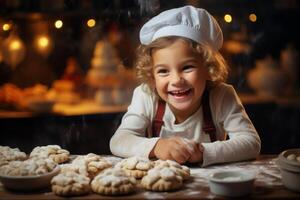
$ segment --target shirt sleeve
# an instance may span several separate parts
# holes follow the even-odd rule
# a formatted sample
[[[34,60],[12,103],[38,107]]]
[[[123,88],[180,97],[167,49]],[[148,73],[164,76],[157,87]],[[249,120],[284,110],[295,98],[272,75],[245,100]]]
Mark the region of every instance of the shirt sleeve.
[[[144,157],[148,157],[151,151],[157,142],[159,138],[158,137],[150,138],[146,137],[147,128],[151,125],[152,121],[153,105],[154,105],[153,100],[150,95],[143,91],[142,86],[138,86],[134,91],[131,103],[123,117],[120,126],[112,137],[110,141],[110,148],[112,153],[117,156],[123,157],[140,156]]]
[[[205,166],[218,163],[230,162],[250,159],[255,158],[259,154],[261,146],[261,142],[256,130],[251,121],[246,113],[244,108],[237,94],[232,86],[228,86],[226,87],[221,87],[222,91],[219,91],[219,95],[216,95],[212,102],[215,106],[215,111],[216,121],[223,129],[228,135],[230,139],[223,141],[218,141],[211,143],[202,143],[204,149],[203,158],[203,162],[202,166]]]

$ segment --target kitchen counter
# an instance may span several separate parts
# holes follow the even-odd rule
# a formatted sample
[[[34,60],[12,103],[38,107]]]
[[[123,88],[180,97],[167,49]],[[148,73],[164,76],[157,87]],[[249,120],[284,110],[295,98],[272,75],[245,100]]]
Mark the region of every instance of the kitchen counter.
[[[282,185],[280,172],[275,163],[276,155],[262,155],[256,160],[239,162],[235,163],[216,165],[204,168],[196,167],[191,167],[191,179],[185,183],[183,188],[179,190],[171,192],[151,192],[140,188],[133,194],[124,196],[114,197],[104,196],[93,193],[84,196],[67,198],[70,199],[81,199],[85,200],[108,199],[225,199],[225,198],[212,194],[209,189],[208,182],[208,176],[213,172],[221,170],[257,170],[258,172],[255,182],[255,187],[253,193],[246,198],[255,199],[300,199],[300,193],[296,193],[287,189]],[[33,200],[39,199],[43,200],[54,199],[64,199],[61,197],[57,196],[52,193],[50,188],[34,193],[20,193],[9,191],[0,186],[0,199],[7,200],[13,199],[18,200]]]

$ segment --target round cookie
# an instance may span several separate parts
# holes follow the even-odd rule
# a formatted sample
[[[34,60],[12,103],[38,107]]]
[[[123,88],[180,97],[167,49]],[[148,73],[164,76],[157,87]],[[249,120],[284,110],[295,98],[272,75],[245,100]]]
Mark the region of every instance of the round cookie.
[[[25,160],[27,157],[26,153],[20,151],[19,148],[12,148],[8,146],[1,146],[0,144],[0,166],[6,164],[7,164],[7,162],[15,160]]]
[[[54,162],[59,163],[57,164],[63,163],[69,160],[69,155],[70,155],[69,151],[66,150],[61,148],[59,145],[49,145],[45,146],[38,146],[34,148],[30,154],[30,157],[49,158],[51,158]]]
[[[156,168],[161,168],[168,167],[172,169],[176,172],[176,174],[181,176],[184,179],[182,180],[186,180],[190,178],[190,170],[187,166],[183,165],[181,165],[178,163],[174,161],[170,160],[156,160],[154,163]]]
[[[131,157],[129,158],[124,159],[115,166],[123,169],[128,176],[131,176],[136,178],[139,179],[146,175],[148,171],[149,170],[154,167],[154,162],[146,158],[140,157]]]
[[[15,176],[22,176],[39,175],[47,173],[53,171],[54,169],[57,165],[53,160],[49,159],[33,158],[35,159],[30,159],[23,161],[12,161],[7,164],[0,167],[0,174],[4,175]]]
[[[94,177],[104,169],[112,167],[112,164],[104,158],[103,157],[93,153],[89,153],[89,154],[83,156],[79,156],[73,160],[72,164],[80,166],[83,168],[85,168],[87,173],[90,178],[92,178]]]
[[[56,195],[61,196],[77,196],[87,194],[90,192],[90,179],[87,177],[83,175],[70,171],[66,172],[60,173],[51,180],[52,190]]]
[[[93,192],[104,195],[108,195],[112,196],[119,195],[123,195],[131,193],[135,191],[135,186],[136,182],[135,178],[131,177],[128,177],[124,171],[120,169],[116,169],[110,168],[112,169],[108,169],[101,173],[96,176],[91,183],[91,187],[93,191]]]
[[[182,177],[177,174],[174,170],[174,169],[167,167],[154,167],[148,171],[148,174],[142,178],[141,183],[141,184],[145,189],[153,191],[157,191],[161,192],[175,190],[181,188],[183,185],[183,181]]]

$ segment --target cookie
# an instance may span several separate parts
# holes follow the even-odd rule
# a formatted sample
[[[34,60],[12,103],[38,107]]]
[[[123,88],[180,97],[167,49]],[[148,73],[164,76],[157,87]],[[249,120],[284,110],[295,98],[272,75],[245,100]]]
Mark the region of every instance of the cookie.
[[[33,158],[23,161],[12,161],[7,164],[0,167],[0,174],[4,175],[13,176],[22,176],[41,175],[53,171],[54,169],[57,165],[54,161],[50,159]]]
[[[62,172],[60,173],[51,180],[51,186],[53,193],[59,196],[76,196],[88,194],[90,191],[90,179],[87,177],[83,175],[70,171],[66,172]]]
[[[87,172],[89,177],[92,178],[94,177],[104,169],[112,167],[112,164],[104,158],[103,157],[93,153],[89,153],[89,154],[83,156],[79,156],[73,160],[72,164],[79,166],[86,169],[86,173]]]
[[[172,169],[176,172],[176,174],[181,176],[184,179],[182,180],[186,180],[190,178],[190,170],[187,166],[183,165],[181,165],[178,163],[174,161],[170,160],[156,160],[155,162],[154,160],[155,167],[158,168],[168,167]]]
[[[38,146],[34,148],[30,154],[30,157],[49,158],[51,159],[58,164],[63,163],[69,160],[69,155],[70,155],[69,151],[66,150],[61,148],[59,145],[49,145],[45,146]]]
[[[26,153],[22,152],[17,148],[12,148],[8,146],[0,146],[0,166],[1,166],[8,163],[9,161],[18,160],[25,160],[27,157]]]
[[[146,158],[140,157],[131,157],[129,158],[123,159],[123,160],[115,166],[118,168],[119,168],[123,169],[128,176],[131,176],[136,178],[139,179],[146,175],[148,171],[149,170],[154,167],[154,162]]]
[[[129,194],[135,191],[135,186],[136,182],[135,178],[127,176],[125,172],[123,170],[119,169],[115,169],[111,168],[112,169],[108,169],[101,173],[96,176],[91,183],[91,187],[93,192],[104,195],[111,195],[109,196],[122,195]]]
[[[148,174],[142,178],[141,183],[141,184],[145,189],[153,191],[157,191],[161,192],[175,190],[181,188],[183,185],[183,178],[175,172],[175,170],[171,168],[167,167],[154,167],[148,171]]]

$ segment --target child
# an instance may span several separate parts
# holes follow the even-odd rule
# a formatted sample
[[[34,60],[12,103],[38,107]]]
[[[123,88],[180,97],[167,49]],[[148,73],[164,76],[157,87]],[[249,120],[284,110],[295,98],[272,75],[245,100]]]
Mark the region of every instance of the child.
[[[140,31],[140,38],[141,44],[136,64],[138,77],[143,83],[135,89],[131,104],[123,117],[121,124],[110,141],[110,147],[113,154],[123,157],[140,156],[165,160],[170,159],[182,163],[200,163],[205,166],[217,163],[229,162],[255,158],[260,152],[260,139],[253,125],[247,115],[233,87],[224,83],[228,73],[226,64],[223,58],[218,52],[222,45],[223,41],[222,31],[216,21],[206,10],[189,6],[168,10],[163,12],[146,23]],[[229,139],[225,140],[228,133]]]

